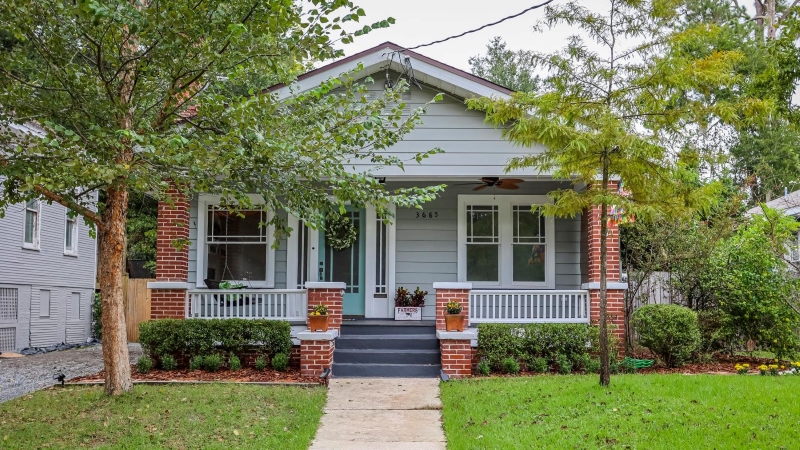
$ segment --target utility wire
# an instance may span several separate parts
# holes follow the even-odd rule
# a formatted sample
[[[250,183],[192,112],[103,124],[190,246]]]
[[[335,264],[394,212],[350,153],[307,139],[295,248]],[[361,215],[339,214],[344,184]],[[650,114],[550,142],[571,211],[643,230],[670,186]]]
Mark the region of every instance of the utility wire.
[[[405,48],[405,50],[412,50],[441,43],[470,34],[501,23],[510,19],[513,19],[533,10],[543,7],[553,2],[555,0],[548,0],[544,2],[528,8],[516,14],[508,16],[494,22],[486,24],[478,28],[466,31],[460,34],[450,36],[446,38],[423,44],[412,47]]]

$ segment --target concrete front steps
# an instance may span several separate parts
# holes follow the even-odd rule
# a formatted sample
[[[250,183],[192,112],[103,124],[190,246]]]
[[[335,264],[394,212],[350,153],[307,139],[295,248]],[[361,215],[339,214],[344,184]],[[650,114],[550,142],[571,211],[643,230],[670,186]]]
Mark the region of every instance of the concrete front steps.
[[[333,360],[333,377],[438,377],[441,369],[439,343],[435,333],[435,325],[434,321],[414,322],[396,322],[392,320],[358,320],[344,322],[337,340]]]

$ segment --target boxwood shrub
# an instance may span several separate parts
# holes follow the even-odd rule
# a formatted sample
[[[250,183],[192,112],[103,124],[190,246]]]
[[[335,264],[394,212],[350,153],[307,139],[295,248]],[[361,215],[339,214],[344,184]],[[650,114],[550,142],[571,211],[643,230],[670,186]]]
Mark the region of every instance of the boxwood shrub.
[[[632,324],[639,337],[639,343],[650,350],[669,367],[675,367],[683,364],[701,344],[701,335],[697,315],[693,310],[679,305],[667,304],[644,305],[633,313]]]
[[[510,358],[526,363],[531,370],[546,370],[547,364],[555,363],[560,355],[563,361],[569,361],[575,365],[579,365],[589,353],[588,344],[594,342],[599,335],[588,324],[479,324],[478,354],[485,359],[494,371],[503,371],[503,360]]]
[[[189,358],[208,355],[220,352],[227,354],[241,355],[245,349],[253,349],[257,352],[269,356],[281,353],[290,353],[292,345],[290,323],[283,321],[233,319],[185,319],[162,319],[144,322],[139,325],[140,341],[143,349],[149,356],[158,359],[166,355]]]

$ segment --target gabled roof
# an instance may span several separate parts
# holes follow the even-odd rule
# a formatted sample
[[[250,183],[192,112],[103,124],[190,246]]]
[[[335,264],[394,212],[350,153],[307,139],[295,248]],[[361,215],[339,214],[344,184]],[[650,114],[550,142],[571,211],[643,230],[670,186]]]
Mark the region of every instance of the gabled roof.
[[[800,216],[800,190],[789,193],[782,197],[766,202],[766,206],[781,211],[785,214],[792,216]],[[747,215],[762,214],[763,211],[760,205],[750,208],[746,213]]]
[[[335,77],[346,71],[353,70],[359,62],[363,64],[363,70],[356,75],[360,77],[368,76],[386,69],[388,64],[393,71],[403,72],[397,58],[391,59],[390,55],[396,51],[410,58],[416,79],[420,82],[462,98],[481,97],[490,97],[507,98],[513,91],[505,87],[410,50],[391,42],[384,43],[300,75],[292,85],[278,84],[267,90],[276,93],[280,99],[290,96],[290,88],[301,92],[315,87],[331,77]]]

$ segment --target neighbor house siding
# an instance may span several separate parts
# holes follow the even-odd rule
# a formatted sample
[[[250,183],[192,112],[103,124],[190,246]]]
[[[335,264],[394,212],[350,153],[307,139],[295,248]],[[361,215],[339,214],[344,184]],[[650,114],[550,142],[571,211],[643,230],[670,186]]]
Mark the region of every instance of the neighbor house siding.
[[[66,208],[60,205],[41,202],[39,250],[22,249],[25,212],[23,204],[12,205],[6,209],[5,217],[0,218],[0,272],[0,288],[16,289],[18,297],[16,324],[6,321],[0,324],[0,328],[16,328],[15,348],[19,349],[31,346],[48,346],[64,342],[72,343],[83,342],[90,336],[90,307],[95,285],[96,242],[89,232],[89,228],[80,217],[77,223],[78,227],[77,256],[64,255]],[[49,292],[50,310],[47,317],[41,317],[41,291]]]
[[[457,282],[458,194],[515,195],[541,195],[558,188],[569,188],[569,183],[528,181],[522,184],[518,190],[485,189],[475,192],[476,185],[463,182],[442,182],[449,185],[438,198],[424,205],[424,209],[398,208],[396,218],[396,286],[402,286],[413,291],[416,287],[429,292],[423,316],[430,318],[435,316],[433,282]],[[556,289],[580,289],[580,216],[566,219],[555,219],[556,273]],[[417,212],[437,212],[439,216],[432,219],[417,218]],[[414,183],[387,183],[387,188],[411,187]]]

